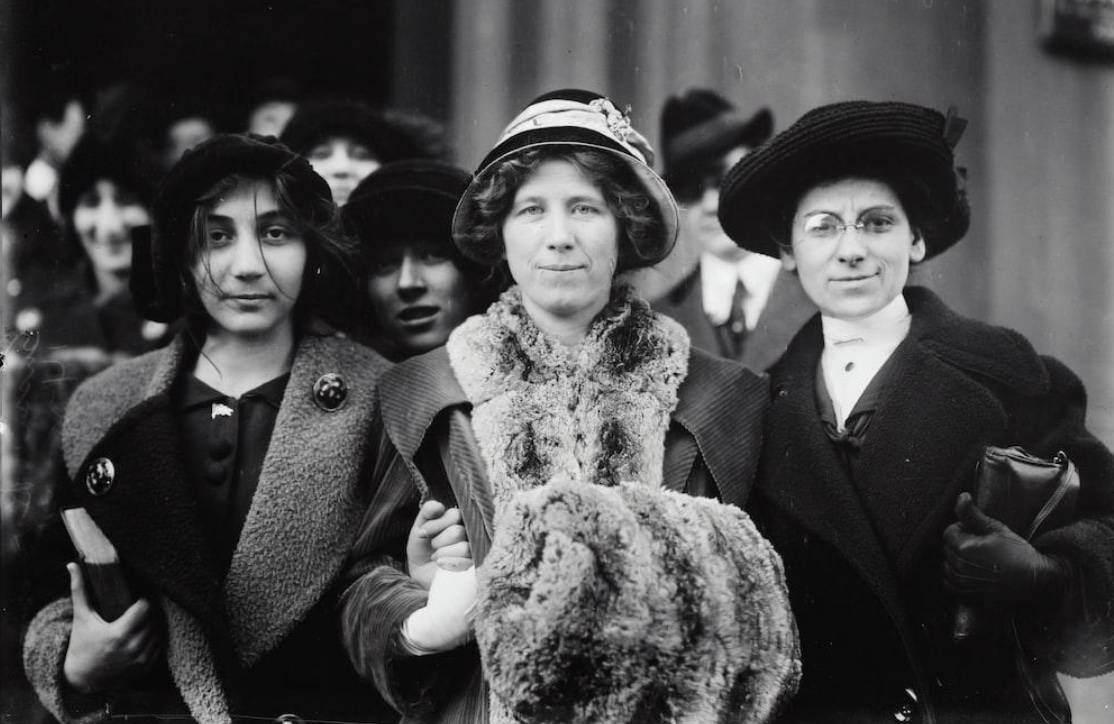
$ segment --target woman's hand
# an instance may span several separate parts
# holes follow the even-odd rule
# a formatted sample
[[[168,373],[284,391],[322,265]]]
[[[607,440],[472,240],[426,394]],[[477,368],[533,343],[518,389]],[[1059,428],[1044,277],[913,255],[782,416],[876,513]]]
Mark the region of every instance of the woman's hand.
[[[427,604],[410,615],[403,626],[402,635],[407,647],[415,654],[422,655],[451,650],[466,643],[473,636],[471,614],[477,601],[478,593],[475,567],[470,567],[460,572],[439,569],[433,574]]]
[[[407,544],[407,564],[409,574],[425,588],[430,589],[436,570],[463,571],[473,565],[470,547],[458,508],[445,509],[443,504],[431,500],[422,505],[412,527]]]
[[[137,600],[116,621],[106,622],[89,604],[80,567],[73,562],[66,566],[70,576],[73,611],[72,627],[63,669],[66,680],[72,687],[84,693],[94,693],[118,686],[133,675],[143,671],[159,658],[163,640],[147,600]]]
[[[969,493],[962,493],[958,498],[955,510],[958,520],[946,529],[943,536],[945,553],[944,572],[945,583],[955,594],[977,597],[1007,605],[1029,605],[1052,602],[1064,589],[1069,577],[1067,565],[1060,560],[1043,554],[1001,522],[988,516],[977,507]]]

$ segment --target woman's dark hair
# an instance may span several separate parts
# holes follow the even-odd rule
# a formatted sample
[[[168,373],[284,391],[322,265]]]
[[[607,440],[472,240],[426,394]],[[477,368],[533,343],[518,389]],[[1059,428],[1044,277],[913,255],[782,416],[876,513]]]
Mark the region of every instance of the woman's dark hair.
[[[792,199],[792,203],[783,206],[776,214],[769,217],[772,222],[765,230],[782,250],[791,250],[792,240],[792,228],[795,214],[800,201],[808,191],[818,187],[825,186],[850,178],[859,178],[878,181],[888,186],[897,197],[913,231],[920,239],[935,238],[943,224],[940,210],[933,208],[932,194],[928,184],[921,179],[897,172],[873,172],[828,174],[816,177],[807,183],[799,185],[799,191],[786,197]]]
[[[541,164],[550,161],[565,161],[572,164],[599,188],[610,210],[618,220],[619,228],[617,273],[650,265],[654,261],[640,250],[647,245],[652,245],[665,234],[665,224],[657,205],[629,164],[609,152],[565,146],[532,148],[501,162],[483,175],[480,187],[472,197],[474,223],[462,241],[467,244],[471,256],[491,266],[499,264],[504,258],[503,225],[518,189]]]
[[[292,191],[296,187],[293,177],[281,169],[273,178],[264,178],[243,174],[231,174],[212,186],[197,199],[189,225],[186,242],[180,249],[175,268],[183,294],[183,306],[186,318],[192,327],[209,319],[200,298],[193,272],[194,263],[204,254],[209,212],[216,201],[238,188],[258,181],[271,186],[280,212],[294,225],[306,245],[307,255],[300,294],[294,308],[294,317],[297,328],[314,318],[319,318],[338,328],[345,328],[357,294],[358,286],[355,271],[358,265],[356,245],[348,236],[342,233],[335,207],[329,199],[310,195],[298,199]]]

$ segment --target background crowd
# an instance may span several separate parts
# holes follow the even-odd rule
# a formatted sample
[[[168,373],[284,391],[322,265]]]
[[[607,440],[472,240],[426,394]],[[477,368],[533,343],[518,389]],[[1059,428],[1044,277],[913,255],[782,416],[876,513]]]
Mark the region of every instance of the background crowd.
[[[60,466],[59,423],[67,400],[80,381],[116,362],[165,345],[180,327],[134,304],[135,270],[150,268],[148,228],[158,185],[187,150],[223,131],[277,136],[327,181],[346,233],[359,242],[367,295],[341,299],[334,324],[394,362],[428,350],[466,317],[487,308],[507,283],[460,254],[444,231],[474,166],[506,119],[529,98],[550,86],[608,87],[609,95],[631,102],[658,150],[657,166],[680,205],[681,239],[669,260],[637,277],[640,291],[687,328],[694,346],[766,371],[816,308],[780,266],[736,246],[715,222],[725,171],[811,106],[848,97],[913,100],[942,109],[955,102],[971,122],[956,157],[973,175],[967,192],[977,213],[966,243],[943,260],[914,269],[912,278],[941,292],[960,312],[1022,329],[1037,348],[1064,358],[1088,385],[1090,428],[1104,441],[1114,437],[1114,340],[1100,332],[1114,323],[1114,302],[1105,280],[1114,266],[1109,243],[1114,107],[1114,77],[1109,66],[1044,54],[1032,19],[996,4],[864,2],[840,11],[805,2],[773,6],[697,2],[684,11],[658,3],[587,3],[574,15],[556,3],[429,3],[409,10],[404,3],[354,11],[343,3],[324,3],[312,18],[317,60],[231,65],[227,48],[197,62],[195,74],[167,70],[172,60],[204,58],[200,46],[169,26],[201,36],[205,7],[183,3],[158,21],[118,7],[110,19],[87,10],[121,39],[142,36],[153,67],[131,72],[136,59],[114,49],[96,71],[81,67],[93,53],[85,42],[37,56],[17,33],[45,37],[45,10],[11,3],[5,41],[15,62],[7,74],[3,139],[4,324],[3,583],[3,715],[13,722],[45,717],[21,675],[18,643],[34,594],[27,550],[51,510]],[[293,28],[309,16],[292,12],[267,48],[304,41]],[[244,31],[254,26],[248,9],[222,18]],[[693,142],[693,131],[720,130],[712,144]],[[82,38],[76,15],[59,36]],[[169,52],[158,53],[160,32],[173,39]],[[258,4],[258,17],[272,20],[279,11]],[[921,28],[912,40],[900,30],[911,21]],[[1046,106],[1030,99],[1043,94],[1058,101]],[[405,216],[408,235],[394,227]],[[225,26],[226,41],[240,37]]]

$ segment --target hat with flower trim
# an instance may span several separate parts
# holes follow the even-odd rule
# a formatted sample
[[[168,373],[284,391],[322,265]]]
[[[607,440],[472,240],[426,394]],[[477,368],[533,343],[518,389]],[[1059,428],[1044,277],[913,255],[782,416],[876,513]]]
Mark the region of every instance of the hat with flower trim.
[[[525,151],[545,147],[568,147],[592,149],[612,154],[628,164],[655,205],[662,221],[661,233],[634,241],[640,260],[639,266],[648,266],[663,260],[673,248],[678,234],[678,212],[673,196],[663,180],[653,169],[654,153],[647,139],[631,126],[628,116],[603,95],[586,90],[566,89],[547,93],[533,100],[504,130],[495,146],[482,161],[457,206],[452,225],[454,239],[463,254],[484,264],[491,261],[469,230],[475,225],[477,211],[474,198],[493,172],[503,162]]]

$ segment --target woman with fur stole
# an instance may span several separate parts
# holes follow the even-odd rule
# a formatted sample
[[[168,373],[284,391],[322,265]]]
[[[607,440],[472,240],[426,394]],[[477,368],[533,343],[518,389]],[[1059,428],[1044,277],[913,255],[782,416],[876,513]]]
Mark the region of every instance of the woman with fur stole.
[[[587,91],[565,90],[540,96],[512,121],[465,191],[453,219],[454,240],[466,257],[509,273],[516,284],[483,314],[471,317],[451,334],[446,347],[409,359],[384,376],[380,397],[383,433],[376,475],[380,482],[355,548],[349,586],[342,598],[342,633],[352,662],[409,721],[749,722],[765,720],[794,686],[798,672],[796,633],[777,556],[740,509],[753,479],[767,402],[766,381],[736,364],[693,350],[684,329],[630,294],[623,273],[660,262],[674,245],[677,209],[664,183],[651,169],[650,147],[608,99]]]

